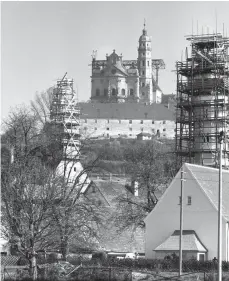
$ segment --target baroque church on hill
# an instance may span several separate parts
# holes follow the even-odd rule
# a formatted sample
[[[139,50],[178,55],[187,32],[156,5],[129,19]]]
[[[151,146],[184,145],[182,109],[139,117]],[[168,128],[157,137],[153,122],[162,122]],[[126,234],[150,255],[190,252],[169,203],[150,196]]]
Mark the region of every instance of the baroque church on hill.
[[[155,103],[161,103],[162,97],[162,92],[158,84],[158,69],[164,67],[164,62],[160,59],[152,59],[152,44],[151,37],[147,35],[147,31],[144,23],[144,28],[139,39],[138,52],[138,56],[137,60],[123,60],[122,55],[119,56],[114,50],[110,56],[106,55],[106,60],[96,60],[95,51],[93,56],[92,63],[91,90],[91,102],[108,103],[120,103],[129,102],[150,104]],[[153,70],[157,73],[154,77]]]

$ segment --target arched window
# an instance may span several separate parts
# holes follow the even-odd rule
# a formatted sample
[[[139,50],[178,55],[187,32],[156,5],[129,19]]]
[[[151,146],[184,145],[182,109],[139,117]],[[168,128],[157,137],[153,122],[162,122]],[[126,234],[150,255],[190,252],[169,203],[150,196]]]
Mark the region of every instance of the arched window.
[[[125,96],[125,89],[121,89],[123,90],[121,91],[123,96]]]
[[[116,95],[116,89],[114,87],[112,90],[112,94],[113,96]]]
[[[130,95],[133,96],[134,94],[134,90],[132,89],[130,89]]]
[[[96,89],[96,96],[99,96],[100,94],[100,89]]]

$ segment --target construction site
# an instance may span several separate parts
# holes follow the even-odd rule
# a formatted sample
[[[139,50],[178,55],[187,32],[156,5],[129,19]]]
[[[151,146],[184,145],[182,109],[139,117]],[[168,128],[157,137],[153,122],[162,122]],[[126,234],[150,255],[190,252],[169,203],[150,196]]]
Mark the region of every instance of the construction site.
[[[176,143],[176,149],[177,163],[179,167],[186,162],[205,166],[218,167],[219,163],[218,159],[219,155],[220,134],[224,133],[222,159],[222,164],[225,169],[229,169],[229,73],[229,58],[228,54],[229,38],[220,33],[213,34],[191,35],[186,38],[190,43],[190,48],[186,48],[185,56],[185,60],[178,61],[176,64],[177,82],[177,99],[175,139]]]

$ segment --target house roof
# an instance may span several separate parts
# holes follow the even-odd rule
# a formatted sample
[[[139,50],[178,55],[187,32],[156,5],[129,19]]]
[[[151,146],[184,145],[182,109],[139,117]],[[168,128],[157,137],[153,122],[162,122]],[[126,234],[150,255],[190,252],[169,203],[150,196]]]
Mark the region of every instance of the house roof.
[[[100,118],[109,119],[115,119],[144,120],[166,120],[175,121],[175,114],[174,110],[168,109],[165,105],[161,104],[154,104],[148,105],[136,103],[80,103],[79,105],[81,109],[81,118],[90,119],[102,119]]]
[[[183,246],[182,246],[184,251],[190,251],[207,252],[207,250],[200,240],[199,239],[194,230],[183,230],[182,234],[183,234],[182,238],[182,242]],[[176,230],[172,235],[168,237],[165,241],[154,249],[154,251],[178,251],[179,249],[179,243],[180,231],[178,230]]]
[[[106,226],[102,231],[103,232],[102,239],[100,242],[100,246],[108,251],[119,252],[137,252],[142,253],[145,251],[144,248],[144,230],[142,229],[138,229],[135,231],[127,230],[123,231],[120,233],[116,227],[111,224]]]
[[[207,167],[205,166],[196,165],[185,163],[184,166],[190,171],[192,175],[196,180],[199,185],[205,194],[206,196],[213,205],[218,212],[218,200],[219,178],[219,169]],[[224,218],[228,221],[229,221],[229,171],[227,170],[223,170],[222,175],[222,214]]]

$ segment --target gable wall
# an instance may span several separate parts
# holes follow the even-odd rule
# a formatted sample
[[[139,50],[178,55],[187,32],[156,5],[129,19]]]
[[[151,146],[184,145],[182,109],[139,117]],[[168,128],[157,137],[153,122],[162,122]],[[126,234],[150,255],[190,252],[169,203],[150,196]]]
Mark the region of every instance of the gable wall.
[[[184,215],[183,230],[194,230],[201,241],[208,250],[208,259],[212,259],[217,256],[217,227],[218,223],[217,212],[213,207],[207,198],[200,189],[188,170],[185,169],[184,177],[186,180],[184,183]],[[146,258],[155,258],[155,253],[153,250],[167,239],[174,231],[180,229],[180,207],[179,203],[180,189],[180,174],[178,174],[156,207],[146,219],[146,239],[145,244],[146,254]],[[224,261],[226,258],[226,225],[223,219],[223,248],[222,252]],[[192,196],[192,205],[187,205],[187,196]]]

